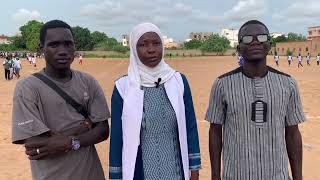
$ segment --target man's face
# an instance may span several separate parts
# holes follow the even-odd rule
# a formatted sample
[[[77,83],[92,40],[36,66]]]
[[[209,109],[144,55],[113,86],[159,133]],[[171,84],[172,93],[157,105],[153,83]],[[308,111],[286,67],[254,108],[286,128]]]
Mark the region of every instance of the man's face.
[[[66,28],[54,28],[52,29],[48,29],[46,35],[44,43],[41,47],[43,51],[47,65],[51,66],[51,68],[58,70],[66,70],[70,69],[70,66],[74,59],[75,47],[74,40],[72,34],[70,30]]]
[[[271,47],[270,41],[269,39],[265,42],[259,42],[259,40],[258,36],[263,37],[258,35],[269,35],[267,29],[263,26],[259,24],[251,24],[244,26],[239,33],[240,38],[239,49],[240,54],[249,62],[257,62],[262,60],[265,59],[269,52]],[[253,38],[252,42],[248,43],[244,43],[242,38],[246,36],[253,36]]]
[[[162,58],[163,49],[162,42],[160,38],[157,33],[152,32],[148,32],[146,33],[140,37],[137,43],[137,53],[140,60],[143,64],[147,66],[152,68],[158,65]]]

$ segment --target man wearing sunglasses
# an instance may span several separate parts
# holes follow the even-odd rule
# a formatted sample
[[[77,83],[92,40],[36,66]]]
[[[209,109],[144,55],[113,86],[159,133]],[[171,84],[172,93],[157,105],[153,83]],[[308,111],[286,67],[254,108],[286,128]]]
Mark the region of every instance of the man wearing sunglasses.
[[[293,179],[298,180],[302,180],[302,142],[298,124],[302,123],[305,119],[303,111],[296,81],[289,75],[278,71],[268,66],[266,62],[268,53],[271,47],[269,32],[268,28],[262,23],[256,20],[252,20],[245,23],[240,29],[238,38],[239,42],[238,51],[244,58],[244,65],[217,78],[212,88],[206,118],[211,123],[209,134],[209,145],[211,165],[212,180],[219,180],[223,179],[234,180],[245,180],[249,179],[258,180],[289,180],[288,165],[288,160],[290,163]],[[223,150],[223,174],[220,173],[222,148]]]

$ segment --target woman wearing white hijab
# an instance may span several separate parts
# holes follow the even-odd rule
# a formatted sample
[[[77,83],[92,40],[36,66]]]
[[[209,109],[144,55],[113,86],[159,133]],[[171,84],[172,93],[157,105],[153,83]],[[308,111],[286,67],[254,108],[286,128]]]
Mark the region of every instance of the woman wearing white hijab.
[[[112,97],[112,116],[110,146],[109,179],[138,180],[181,180],[198,179],[198,172],[201,166],[199,145],[197,127],[190,88],[187,80],[185,76],[174,70],[164,61],[163,56],[164,47],[159,28],[150,23],[144,23],[136,26],[132,31],[130,35],[130,62],[128,70],[128,76],[125,76],[116,81]]]

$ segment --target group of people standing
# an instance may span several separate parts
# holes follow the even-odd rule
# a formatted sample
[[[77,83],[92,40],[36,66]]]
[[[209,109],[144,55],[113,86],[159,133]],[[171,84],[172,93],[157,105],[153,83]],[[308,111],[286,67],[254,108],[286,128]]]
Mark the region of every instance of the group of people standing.
[[[18,80],[20,77],[20,71],[22,68],[21,62],[19,58],[20,57],[15,57],[11,55],[7,55],[9,56],[6,56],[3,62],[4,72],[5,78],[6,80],[10,80],[13,79],[14,74]]]
[[[108,119],[111,118],[111,125],[109,159],[109,180],[198,180],[201,167],[201,160],[198,131],[191,90],[186,76],[171,67],[164,60],[164,46],[160,29],[152,23],[143,23],[134,27],[130,34],[130,61],[127,75],[116,80],[111,100],[111,114],[110,114],[103,90],[95,78],[88,74],[70,68],[75,52],[75,46],[72,28],[63,21],[53,20],[44,24],[40,31],[40,45],[45,57],[46,65],[41,71],[17,82],[13,98],[12,143],[25,145],[25,153],[31,161],[32,178],[36,180],[78,180],[105,179],[101,163],[94,145],[105,140],[109,137]],[[243,57],[243,66],[218,77],[213,84],[205,120],[210,121],[209,142],[212,180],[230,179],[235,180],[259,179],[264,180],[289,180],[288,162],[290,162],[293,180],[302,180],[302,143],[298,125],[305,120],[296,81],[291,76],[266,66],[266,57],[271,47],[268,28],[260,21],[252,20],[245,23],[240,29],[238,50]],[[223,172],[220,172],[223,161]]]
[[[303,62],[303,57],[300,52],[297,57],[296,56],[298,63],[298,68],[303,67],[302,60]],[[311,63],[312,57],[310,53],[308,53],[306,57],[307,65],[310,66],[311,66]],[[278,54],[277,55],[277,51],[276,53],[275,51],[274,60],[277,66],[279,66],[279,62],[280,58]],[[287,58],[288,64],[290,67],[293,60],[293,57],[290,53]],[[316,60],[318,67],[320,64],[320,53],[318,53],[318,55],[316,56]]]
[[[35,67],[37,67],[37,62],[36,64],[37,59],[35,58],[37,58],[36,53],[32,54],[28,54],[27,56],[27,60],[29,63],[31,65]]]

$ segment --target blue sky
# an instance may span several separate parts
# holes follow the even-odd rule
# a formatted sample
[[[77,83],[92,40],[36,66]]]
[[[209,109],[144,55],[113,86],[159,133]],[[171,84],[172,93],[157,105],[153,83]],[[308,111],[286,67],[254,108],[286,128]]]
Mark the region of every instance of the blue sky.
[[[77,25],[88,28],[92,31],[101,31],[110,36],[120,39],[122,34],[129,34],[130,30],[137,24],[141,22],[152,22],[159,26],[163,34],[173,38],[178,41],[182,41],[188,38],[189,33],[201,31],[208,32],[219,32],[221,28],[225,27],[238,29],[245,21],[252,19],[258,19],[265,23],[269,28],[271,32],[280,32],[284,33],[293,32],[301,33],[306,35],[308,26],[315,26],[320,25],[320,0],[75,0],[56,0],[52,1],[38,0],[10,0],[1,3],[2,10],[0,14],[1,19],[0,24],[0,34],[13,35],[18,32],[18,28],[29,20],[34,19],[45,22],[54,19],[61,19],[73,26]]]

